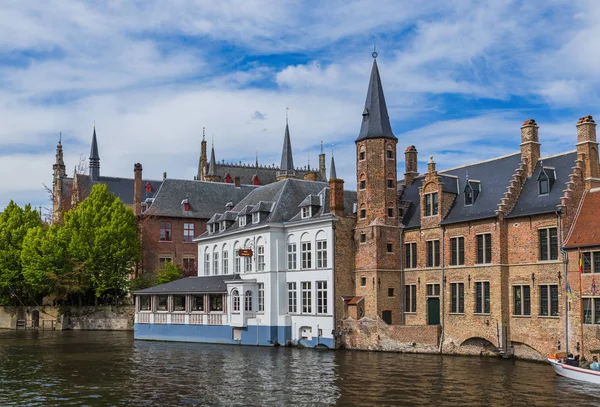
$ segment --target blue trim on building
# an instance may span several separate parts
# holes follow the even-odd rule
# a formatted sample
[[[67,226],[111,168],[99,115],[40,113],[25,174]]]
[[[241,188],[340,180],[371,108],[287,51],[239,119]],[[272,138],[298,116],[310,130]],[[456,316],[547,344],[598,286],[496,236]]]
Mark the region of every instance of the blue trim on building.
[[[134,338],[139,340],[215,343],[222,344],[233,344],[267,346],[298,344],[307,347],[325,346],[334,350],[334,340],[330,338],[314,338],[310,340],[302,340],[297,343],[292,343],[291,326],[248,326],[241,329],[241,340],[233,340],[234,327],[227,325],[190,325],[168,324],[145,324],[135,323],[134,328]]]

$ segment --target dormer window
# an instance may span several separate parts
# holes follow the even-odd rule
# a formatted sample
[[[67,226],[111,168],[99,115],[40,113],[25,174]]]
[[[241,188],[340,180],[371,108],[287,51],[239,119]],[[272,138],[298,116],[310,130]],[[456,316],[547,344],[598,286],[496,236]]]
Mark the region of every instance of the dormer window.
[[[246,225],[246,216],[240,216],[239,219],[239,226],[242,227]]]
[[[310,205],[305,207],[302,207],[301,216],[302,219],[310,218],[312,216],[311,211],[312,213]]]
[[[226,229],[226,221],[222,221],[221,224],[220,229],[221,231],[225,231]]]
[[[464,190],[465,204],[467,206],[473,205],[477,198],[480,192],[480,182],[473,180],[467,180],[466,185]]]
[[[538,191],[539,195],[545,195],[549,194],[555,180],[555,169],[551,167],[542,167],[540,174],[537,179],[538,183]]]
[[[187,212],[190,210],[190,206],[189,201],[186,197],[181,203],[183,207],[183,210]]]
[[[256,212],[252,214],[252,223],[255,224],[259,223],[260,221],[260,212]]]

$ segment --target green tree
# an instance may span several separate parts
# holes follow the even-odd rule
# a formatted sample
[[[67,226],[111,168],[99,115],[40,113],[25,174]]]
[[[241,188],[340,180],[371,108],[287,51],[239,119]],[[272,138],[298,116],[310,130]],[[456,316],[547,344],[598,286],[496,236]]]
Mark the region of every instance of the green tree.
[[[176,265],[171,262],[167,262],[164,267],[159,270],[157,277],[157,284],[159,285],[163,284],[183,278],[183,271],[180,267]]]
[[[5,209],[0,215],[0,304],[19,304],[23,301],[28,302],[32,300],[26,287],[22,268],[21,255],[24,238],[29,230],[42,225],[39,213],[31,208],[29,204],[22,208],[12,201],[11,201]]]
[[[131,209],[126,207],[121,201],[108,191],[107,185],[101,184],[96,184],[87,198],[75,209],[66,213],[64,225],[70,239],[68,248],[72,258],[74,270],[80,273],[81,286],[92,292],[95,298],[104,302],[116,302],[127,293],[128,278],[141,256],[141,248],[135,215]]]

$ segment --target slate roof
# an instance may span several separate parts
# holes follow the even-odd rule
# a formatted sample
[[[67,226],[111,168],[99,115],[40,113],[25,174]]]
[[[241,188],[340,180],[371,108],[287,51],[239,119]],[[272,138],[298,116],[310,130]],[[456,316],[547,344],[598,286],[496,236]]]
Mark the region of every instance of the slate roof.
[[[167,177],[163,182],[155,196],[152,205],[144,213],[158,216],[209,219],[216,213],[223,213],[225,206],[228,202],[238,203],[253,190],[258,187],[247,185],[243,185],[237,189],[234,184],[188,180],[168,179]],[[189,200],[189,211],[184,211],[181,201],[186,198]]]
[[[227,287],[224,281],[236,280],[240,280],[239,274],[235,274],[233,275],[201,276],[188,277],[163,284],[134,292],[134,294],[150,295],[151,294],[184,294],[207,293],[227,293]]]
[[[125,205],[133,205],[133,198],[134,182],[133,178],[127,178],[100,176],[98,181],[94,182],[89,175],[81,174],[76,174],[79,191],[82,197],[86,197],[89,195],[94,184],[98,183],[107,185],[109,191],[119,198]],[[149,182],[152,186],[152,190],[157,191],[161,185],[162,181],[150,180],[142,180],[143,194],[142,200],[145,198],[145,187]],[[63,195],[68,194],[68,198],[70,201],[71,187],[73,182],[73,178],[66,178],[62,180],[63,184]]]
[[[530,215],[555,212],[562,196],[570,175],[576,159],[576,152],[572,151],[549,157],[543,158],[538,162],[532,176],[526,180],[516,204],[510,213],[506,218],[511,218]],[[553,167],[555,172],[556,177],[548,195],[539,195],[538,186],[538,178],[543,167]]]
[[[300,207],[311,206],[321,206],[321,200],[319,196],[313,194],[309,194],[298,206]]]
[[[600,218],[599,214],[600,202],[600,189],[595,188],[585,194],[580,208],[577,214],[575,222],[565,244],[566,248],[588,247],[595,246],[600,246]]]
[[[261,166],[257,167],[254,165],[240,165],[216,162],[215,167],[215,175],[219,177],[223,181],[225,181],[228,172],[232,180],[236,177],[240,177],[241,184],[252,185],[254,176],[258,176],[261,185],[265,185],[276,181],[277,172],[279,168],[275,166]],[[295,171],[297,178],[303,178],[307,171],[303,169],[296,169]],[[207,164],[207,173],[208,171],[209,164]]]
[[[374,58],[370,79],[365,105],[363,112],[363,119],[360,132],[356,142],[367,139],[385,138],[386,139],[397,140],[392,131],[390,123],[386,103],[376,60]]]

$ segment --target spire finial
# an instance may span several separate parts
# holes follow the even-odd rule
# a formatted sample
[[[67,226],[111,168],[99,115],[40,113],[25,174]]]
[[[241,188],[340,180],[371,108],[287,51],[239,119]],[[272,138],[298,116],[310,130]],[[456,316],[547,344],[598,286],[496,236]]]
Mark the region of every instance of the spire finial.
[[[286,125],[288,122],[288,114],[289,108],[290,107],[286,106]]]
[[[372,54],[372,56],[375,60],[378,56],[378,53],[376,51],[376,42],[374,42],[374,46],[373,48],[374,50]]]
[[[203,127],[203,133],[202,138],[203,136],[203,142],[205,139],[205,127]]]
[[[59,132],[59,144],[61,144],[62,140],[62,132]]]
[[[323,140],[321,140],[320,145],[320,152],[323,153]]]
[[[255,164],[258,169],[259,164],[258,161],[258,146],[256,149],[256,160]]]

